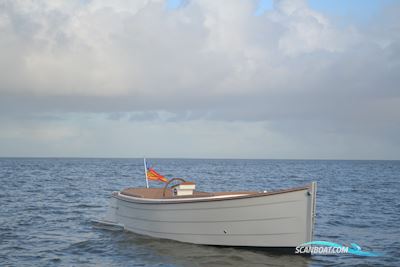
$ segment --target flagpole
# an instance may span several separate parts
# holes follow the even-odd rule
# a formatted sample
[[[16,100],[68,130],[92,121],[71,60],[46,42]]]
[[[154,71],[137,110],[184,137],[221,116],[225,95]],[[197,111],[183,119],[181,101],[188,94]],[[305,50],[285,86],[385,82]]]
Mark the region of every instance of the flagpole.
[[[146,187],[149,188],[148,178],[147,173],[147,167],[146,160],[147,159],[143,158],[144,163],[144,167],[146,182]]]

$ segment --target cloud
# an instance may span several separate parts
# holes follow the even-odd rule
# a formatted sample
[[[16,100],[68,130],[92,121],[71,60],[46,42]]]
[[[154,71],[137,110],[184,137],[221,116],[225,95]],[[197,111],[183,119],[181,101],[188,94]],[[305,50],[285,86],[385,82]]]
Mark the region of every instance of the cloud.
[[[2,14],[2,42],[1,46],[2,68],[6,74],[0,85],[2,94],[15,95],[56,96],[135,97],[139,102],[148,97],[161,99],[173,95],[181,95],[190,99],[233,97],[243,94],[252,94],[256,97],[272,93],[307,89],[309,83],[324,82],[321,75],[334,76],[338,72],[331,68],[336,64],[346,64],[354,60],[360,62],[360,57],[352,56],[363,46],[370,46],[361,57],[379,53],[371,61],[380,59],[386,51],[375,47],[376,43],[353,27],[341,29],[333,25],[322,15],[310,9],[304,1],[276,1],[274,10],[257,19],[251,15],[252,1],[231,1],[229,5],[222,1],[191,2],[183,9],[173,12],[165,12],[162,1],[139,1],[128,5],[118,0],[112,3],[99,1],[55,4],[50,1],[5,1]],[[369,68],[380,69],[388,65],[387,60]],[[356,65],[354,69],[349,69],[349,74],[361,74]],[[189,103],[184,108],[190,109]]]
[[[298,131],[306,134],[310,128],[319,133],[331,126],[351,135],[362,128],[367,139],[377,140],[395,135],[400,130],[394,126],[400,124],[400,75],[400,30],[398,26],[399,5],[394,5],[381,13],[371,25],[341,24],[310,8],[305,0],[275,0],[274,7],[254,16],[257,1],[179,1],[179,8],[168,9],[162,0],[124,1],[16,1],[6,0],[0,3],[0,118],[20,118],[28,114],[40,116],[44,114],[94,113],[99,114],[110,113],[104,118],[116,121],[126,119],[127,123],[146,119],[174,121],[211,121],[269,123],[271,132],[279,129],[283,137],[288,135],[288,125],[296,125]],[[383,135],[374,131],[374,125],[378,125],[388,133]]]

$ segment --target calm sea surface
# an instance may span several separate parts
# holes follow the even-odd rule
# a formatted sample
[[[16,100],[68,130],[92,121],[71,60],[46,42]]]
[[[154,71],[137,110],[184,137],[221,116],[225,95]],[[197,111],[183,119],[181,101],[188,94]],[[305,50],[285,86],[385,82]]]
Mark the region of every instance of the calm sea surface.
[[[325,161],[303,160],[202,160],[154,159],[149,161],[160,172],[170,177],[181,177],[196,181],[198,189],[208,191],[251,190],[270,190],[303,185],[313,181],[318,181],[316,226],[314,240],[323,240],[345,244],[358,243],[363,250],[383,253],[378,257],[362,257],[349,255],[315,256],[311,258],[257,251],[186,244],[172,241],[155,239],[122,231],[111,231],[92,227],[90,219],[101,218],[106,210],[111,192],[125,187],[144,186],[142,159],[22,159],[2,158],[0,165],[0,266],[219,266],[319,266],[323,265],[360,266],[400,266],[400,161]],[[151,186],[162,186],[156,182],[151,182]]]

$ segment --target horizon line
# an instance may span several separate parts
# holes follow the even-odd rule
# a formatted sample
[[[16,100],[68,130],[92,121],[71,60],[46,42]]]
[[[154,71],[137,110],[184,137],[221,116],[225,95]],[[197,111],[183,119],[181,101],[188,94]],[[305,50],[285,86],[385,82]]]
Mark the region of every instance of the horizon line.
[[[326,158],[267,158],[246,158],[212,157],[208,158],[204,157],[116,157],[110,156],[112,157],[96,156],[0,156],[0,159],[144,159],[142,158],[151,159],[167,159],[190,160],[282,160],[305,161],[400,161],[400,159],[348,159]]]

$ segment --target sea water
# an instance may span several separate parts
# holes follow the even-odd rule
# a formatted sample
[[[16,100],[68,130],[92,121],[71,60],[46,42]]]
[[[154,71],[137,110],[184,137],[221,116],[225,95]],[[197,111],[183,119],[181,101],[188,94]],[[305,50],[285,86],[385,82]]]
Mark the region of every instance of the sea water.
[[[105,214],[111,192],[127,187],[145,187],[144,172],[141,159],[21,158],[1,158],[0,166],[0,266],[213,266],[317,266],[330,265],[353,266],[400,266],[400,161],[267,160],[177,159],[152,159],[147,162],[166,177],[179,177],[196,182],[197,189],[207,191],[226,191],[243,190],[268,191],[305,185],[313,181],[318,182],[317,209],[314,239],[344,244],[356,243],[365,251],[379,252],[379,257],[362,257],[348,254],[332,255],[317,255],[306,257],[269,252],[189,244],[152,238],[123,231],[112,231],[93,227],[90,219],[99,219]],[[162,183],[151,181],[151,187],[161,187]]]

